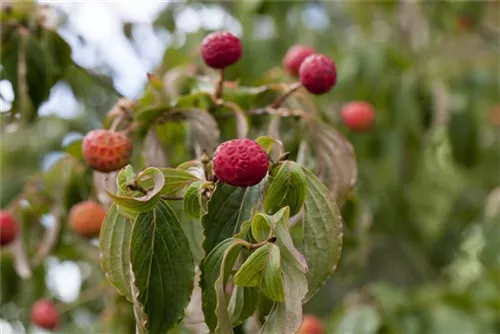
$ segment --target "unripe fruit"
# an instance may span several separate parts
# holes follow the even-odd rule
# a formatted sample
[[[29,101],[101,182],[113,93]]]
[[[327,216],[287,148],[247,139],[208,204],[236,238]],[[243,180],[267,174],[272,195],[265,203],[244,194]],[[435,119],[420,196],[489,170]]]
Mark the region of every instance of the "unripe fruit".
[[[59,313],[56,308],[54,304],[48,300],[42,299],[33,304],[31,312],[31,321],[36,325],[42,328],[50,330],[57,328],[59,321]]]
[[[321,334],[325,333],[324,327],[322,322],[318,317],[311,315],[304,315],[303,320],[300,328],[298,334]]]
[[[92,169],[102,172],[110,172],[121,169],[123,167],[128,164],[132,152],[133,146],[131,141],[128,137],[121,133],[103,129],[91,130],[83,139],[82,146],[82,154],[85,161]]]
[[[375,119],[375,111],[373,107],[369,103],[356,101],[348,103],[343,107],[342,112],[342,119],[344,124],[350,129],[356,131],[365,131],[369,129],[373,126]]]
[[[99,235],[102,224],[106,215],[104,208],[97,203],[89,200],[77,204],[72,207],[68,219],[69,219],[69,223],[73,231],[80,235],[84,237],[91,238]]]
[[[296,76],[298,75],[300,66],[305,59],[316,52],[313,49],[307,46],[301,45],[293,45],[287,52],[284,58],[283,62],[284,66],[292,75]]]
[[[13,216],[10,212],[6,211],[0,211],[0,246],[7,245],[14,241],[18,234],[19,230],[18,224]]]
[[[242,51],[242,47],[240,39],[229,32],[222,31],[224,32],[218,32],[212,33],[206,36],[201,43],[201,54],[205,63],[210,67],[217,69],[222,69],[235,63],[240,59]]]
[[[318,95],[326,93],[336,84],[337,78],[337,73],[335,63],[328,57],[321,54],[314,54],[307,57],[300,66],[299,73],[300,82],[310,93]]]
[[[240,187],[252,186],[260,182],[265,176],[268,170],[269,164],[269,157],[259,144],[254,141],[247,139],[234,139],[223,143],[217,148],[214,154],[213,165],[215,175],[221,182]]]

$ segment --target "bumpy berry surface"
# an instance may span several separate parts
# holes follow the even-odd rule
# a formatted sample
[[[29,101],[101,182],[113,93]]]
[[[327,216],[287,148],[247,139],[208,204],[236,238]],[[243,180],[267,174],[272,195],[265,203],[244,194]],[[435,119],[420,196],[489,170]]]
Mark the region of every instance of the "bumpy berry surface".
[[[69,217],[69,222],[72,229],[77,233],[85,237],[90,238],[94,237],[99,235],[102,224],[106,215],[106,211],[98,203],[89,200],[77,204],[73,206],[70,212]]]
[[[14,241],[18,234],[19,228],[17,223],[14,217],[10,212],[4,211],[0,211],[0,245],[2,246],[7,245]]]
[[[254,185],[260,182],[266,175],[269,165],[269,159],[266,153],[259,144],[254,141],[247,139],[235,139],[223,143],[218,147],[214,154],[213,166],[215,174],[221,182],[241,187],[245,187]]]
[[[54,304],[48,300],[42,299],[33,304],[31,312],[31,321],[36,325],[42,328],[52,330],[58,327],[59,321],[59,313],[56,308]]]
[[[321,54],[314,54],[307,57],[302,63],[299,70],[299,77],[302,84],[310,93],[318,95],[326,93],[336,84],[337,78],[337,73],[335,63],[328,57]]]
[[[302,323],[298,333],[301,334],[324,334],[325,330],[322,322],[318,317],[311,315],[305,315]]]
[[[298,75],[300,66],[305,59],[316,52],[313,49],[307,46],[301,45],[294,45],[289,49],[284,58],[283,63],[285,68],[293,75]]]
[[[97,129],[89,132],[84,138],[82,144],[82,154],[85,161],[89,166],[95,170],[103,172],[110,172],[120,169],[128,164],[132,152],[133,146],[131,140],[123,134],[121,133],[103,129]]]
[[[343,107],[342,112],[342,119],[344,124],[350,129],[356,131],[365,131],[371,128],[375,120],[375,111],[373,107],[369,103],[356,101],[348,103]]]
[[[242,52],[242,48],[240,39],[229,32],[218,32],[212,33],[206,36],[201,43],[201,52],[204,62],[209,66],[216,69],[221,69],[233,64],[239,60]]]

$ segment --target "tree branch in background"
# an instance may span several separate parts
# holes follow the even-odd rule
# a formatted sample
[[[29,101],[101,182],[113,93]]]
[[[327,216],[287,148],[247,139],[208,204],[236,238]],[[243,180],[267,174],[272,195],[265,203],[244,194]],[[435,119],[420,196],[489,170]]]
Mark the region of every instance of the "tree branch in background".
[[[62,208],[57,207],[53,210],[52,214],[54,218],[54,224],[46,230],[44,236],[43,241],[37,253],[32,261],[32,266],[36,267],[40,265],[45,257],[57,246],[62,226],[62,215],[63,217]]]

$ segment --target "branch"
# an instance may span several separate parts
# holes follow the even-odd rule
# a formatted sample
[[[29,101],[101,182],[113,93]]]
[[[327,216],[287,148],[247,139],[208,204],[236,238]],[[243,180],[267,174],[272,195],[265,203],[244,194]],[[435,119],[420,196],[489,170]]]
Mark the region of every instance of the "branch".
[[[62,212],[61,208],[56,207],[52,213],[54,217],[54,225],[46,230],[44,236],[43,242],[36,255],[32,261],[32,266],[37,267],[41,264],[44,258],[57,246],[62,225]]]

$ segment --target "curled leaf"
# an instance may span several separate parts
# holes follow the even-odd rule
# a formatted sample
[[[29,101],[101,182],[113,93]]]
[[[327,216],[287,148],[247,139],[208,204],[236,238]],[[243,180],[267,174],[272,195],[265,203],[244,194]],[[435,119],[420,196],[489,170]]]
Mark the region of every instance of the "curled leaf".
[[[160,196],[161,191],[165,183],[165,179],[162,172],[159,169],[150,167],[138,174],[136,180],[142,181],[140,180],[150,179],[153,183],[153,188],[147,191],[147,193],[140,197],[137,197],[115,194],[108,191],[108,195],[122,208],[132,213],[144,212],[152,209],[156,204]]]

